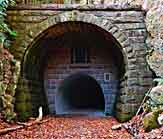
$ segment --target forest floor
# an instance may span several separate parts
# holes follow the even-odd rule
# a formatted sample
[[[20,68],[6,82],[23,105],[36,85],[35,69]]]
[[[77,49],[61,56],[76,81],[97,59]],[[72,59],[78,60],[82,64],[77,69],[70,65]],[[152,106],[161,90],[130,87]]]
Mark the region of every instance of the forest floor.
[[[98,118],[94,117],[76,116],[72,117],[68,116],[70,117],[44,117],[44,119],[42,120],[48,119],[48,121],[40,124],[36,124],[29,127],[28,127],[11,132],[9,132],[6,134],[0,136],[0,139],[131,139],[132,137],[124,128],[118,129],[120,130],[113,130],[111,129],[113,125],[119,124],[116,120],[116,119],[111,117],[103,118],[98,117]],[[156,129],[154,132],[145,134],[143,132],[139,138],[137,139],[163,139],[161,135],[161,133],[163,130],[163,128],[161,132],[161,129]],[[0,120],[0,129],[8,128],[9,127],[14,127],[18,125],[13,124],[8,124]],[[153,136],[148,136],[151,134]],[[133,138],[136,139],[138,138]]]

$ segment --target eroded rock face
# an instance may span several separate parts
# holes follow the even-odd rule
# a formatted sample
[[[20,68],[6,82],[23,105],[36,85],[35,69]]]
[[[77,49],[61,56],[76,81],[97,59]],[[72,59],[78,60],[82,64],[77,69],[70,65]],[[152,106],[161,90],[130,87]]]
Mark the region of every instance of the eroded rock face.
[[[146,23],[147,29],[149,33],[148,40],[147,38],[147,43],[149,48],[155,50],[151,54],[147,59],[148,62],[150,66],[156,74],[158,76],[163,77],[163,1],[161,0],[146,0],[146,4],[144,4],[144,8],[146,8],[147,12],[146,19]]]
[[[161,86],[154,87],[151,91],[150,95],[153,101],[157,103],[159,106],[159,104],[163,104],[163,85],[159,85]]]
[[[147,59],[148,63],[153,71],[155,72],[157,76],[162,77],[163,77],[163,54],[158,53],[160,52],[154,51],[153,52]]]
[[[163,111],[162,107],[163,109],[163,85],[158,85],[160,86],[157,86],[153,88],[152,89],[149,95],[148,96],[149,98],[144,105],[145,111],[161,111],[159,110]]]

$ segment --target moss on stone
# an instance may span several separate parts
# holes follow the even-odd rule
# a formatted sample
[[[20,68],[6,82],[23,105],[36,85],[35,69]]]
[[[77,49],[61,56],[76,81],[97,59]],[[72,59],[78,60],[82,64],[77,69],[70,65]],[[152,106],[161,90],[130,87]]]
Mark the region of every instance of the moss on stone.
[[[125,122],[131,119],[133,115],[134,114],[128,113],[123,113],[117,112],[116,115],[117,120],[120,122]]]
[[[146,132],[150,131],[155,128],[159,127],[158,122],[157,124],[157,120],[159,113],[157,110],[156,112],[152,112],[147,114],[143,119],[143,124],[145,131],[148,131]]]
[[[31,115],[31,113],[27,111],[26,111],[19,113],[18,116],[19,121],[23,121],[22,122],[26,121],[26,119],[28,119]]]
[[[26,102],[28,103],[17,103],[16,106],[16,110],[18,114],[18,120],[20,121],[24,121],[28,119],[32,114],[31,112],[32,106],[30,102]]]
[[[28,111],[31,109],[31,104],[29,103],[17,103],[16,105],[16,109],[18,112],[19,114],[19,112]]]
[[[23,121],[27,120],[32,114],[32,108],[31,99],[31,95],[29,91],[27,81],[24,79],[19,79],[19,85],[17,89],[15,97],[16,97],[15,109],[18,115],[17,118],[18,116],[18,120]]]
[[[16,97],[16,102],[25,102],[26,98],[26,94],[24,93],[19,93]]]
[[[16,97],[16,102],[26,102],[31,100],[31,95],[28,93],[21,92],[23,93],[19,93]]]
[[[30,102],[28,102],[24,105],[26,105],[26,111],[31,111],[32,107],[32,106]]]
[[[26,95],[26,102],[29,102],[31,100],[31,96],[28,92]]]
[[[18,102],[20,103],[16,103],[16,110],[18,113],[21,112],[26,111],[26,103],[22,102]]]

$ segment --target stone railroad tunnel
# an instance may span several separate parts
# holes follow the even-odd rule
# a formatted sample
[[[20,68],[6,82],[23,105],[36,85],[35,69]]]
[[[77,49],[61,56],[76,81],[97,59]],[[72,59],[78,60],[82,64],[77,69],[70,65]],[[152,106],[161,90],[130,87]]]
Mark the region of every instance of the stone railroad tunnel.
[[[146,53],[145,34],[145,27],[143,21],[143,13],[139,8],[134,11],[130,9],[117,10],[113,11],[100,12],[93,12],[91,13],[75,11],[65,11],[61,13],[56,13],[55,9],[47,14],[46,11],[37,11],[35,8],[34,16],[31,21],[29,17],[32,15],[31,11],[19,9],[17,16],[26,15],[22,17],[27,19],[28,24],[24,24],[24,20],[14,21],[16,20],[9,10],[9,20],[11,25],[15,26],[15,22],[21,25],[14,28],[20,33],[14,44],[15,46],[11,50],[17,59],[22,61],[21,73],[21,77],[27,81],[26,85],[20,82],[18,87],[26,86],[28,94],[30,95],[30,100],[28,100],[31,105],[32,114],[36,116],[39,107],[43,106],[44,114],[53,114],[57,115],[68,114],[96,115],[100,116],[115,115],[122,121],[130,118],[136,111],[139,106],[144,95],[152,83],[152,75],[145,58]],[[38,17],[38,12],[44,14],[44,17]],[[22,25],[25,29],[26,33],[22,33]],[[16,102],[16,105],[20,105],[20,102]],[[19,94],[17,92],[16,101]],[[105,17],[101,17],[101,13]],[[132,18],[130,16],[132,12]]]
[[[125,65],[123,55],[118,45],[119,45],[117,41],[113,38],[111,34],[96,26],[91,24],[80,22],[64,22],[66,23],[61,23],[50,28],[44,34],[44,36],[39,39],[35,45],[30,48],[27,53],[24,70],[25,72],[25,78],[29,80],[32,88],[34,80],[41,80],[44,89],[44,93],[43,101],[46,99],[50,114],[84,114],[95,115],[95,113],[113,115],[115,111],[115,104],[118,93],[120,79],[125,71]],[[31,102],[37,102],[37,106],[40,98],[35,96],[34,96],[31,98],[35,99],[39,99]],[[62,30],[61,34],[53,34],[57,30]],[[36,95],[36,92],[31,92],[32,95]],[[36,91],[33,88],[31,91]]]
[[[105,109],[105,102],[103,93],[102,89],[96,80],[91,77],[87,75],[81,74],[73,74],[75,75],[70,75],[70,76],[66,78],[60,86],[56,95],[56,113],[61,114],[70,114],[68,113],[74,114],[96,115],[95,116],[102,114],[100,115],[102,116]]]

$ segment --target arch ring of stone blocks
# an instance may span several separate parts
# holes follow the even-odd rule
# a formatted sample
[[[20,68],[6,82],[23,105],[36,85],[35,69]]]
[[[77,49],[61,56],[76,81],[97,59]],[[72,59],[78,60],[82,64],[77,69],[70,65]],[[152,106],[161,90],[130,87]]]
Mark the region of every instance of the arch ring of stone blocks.
[[[112,20],[103,18],[104,17],[98,17],[92,14],[82,13],[78,11],[67,11],[69,12],[64,12],[51,17],[48,17],[47,19],[33,27],[32,30],[28,30],[30,31],[25,35],[23,40],[24,42],[24,47],[26,51],[28,47],[33,46],[34,43],[43,35],[44,35],[44,31],[45,31],[49,28],[60,23],[71,21],[77,21],[81,22],[88,23],[95,25],[103,29],[111,34],[117,40],[120,45],[120,49],[124,57],[124,62],[126,67],[127,65],[127,58],[128,52],[127,47],[129,47],[130,46],[129,41],[125,34],[122,32],[120,30],[117,26],[113,24]]]
[[[56,15],[54,16],[49,17],[42,22],[32,27],[32,29],[29,29],[26,35],[24,35],[23,44],[25,49],[23,62],[22,65],[23,67],[26,60],[26,56],[29,48],[35,44],[43,35],[44,37],[44,32],[51,27],[60,23],[72,21],[77,21],[92,24],[97,26],[103,29],[111,34],[117,41],[120,45],[117,46],[121,51],[124,57],[125,70],[127,71],[128,62],[128,58],[129,48],[133,49],[130,47],[129,40],[125,35],[123,32],[121,32],[119,28],[115,25],[114,25],[112,20],[101,17],[98,17],[92,14],[83,13],[78,11],[67,11],[69,12],[64,12]],[[123,87],[125,90],[127,87],[126,83]],[[127,78],[126,79],[127,81]]]

